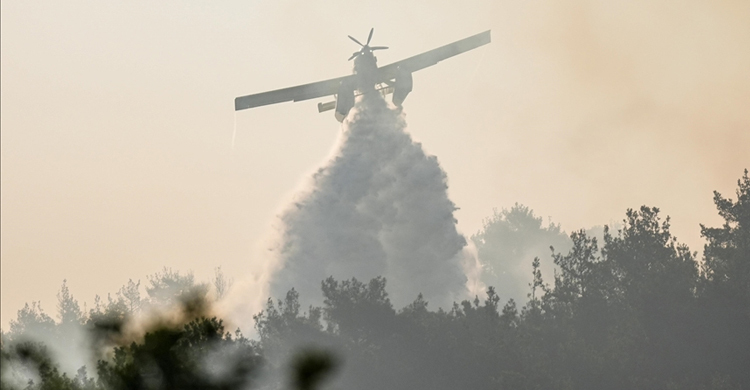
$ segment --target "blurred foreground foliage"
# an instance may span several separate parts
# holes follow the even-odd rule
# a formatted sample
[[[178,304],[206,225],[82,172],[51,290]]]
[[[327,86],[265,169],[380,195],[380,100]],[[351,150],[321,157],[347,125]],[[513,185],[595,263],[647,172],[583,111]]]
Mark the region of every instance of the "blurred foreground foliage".
[[[669,218],[661,218],[659,209],[650,207],[628,210],[620,230],[604,229],[601,240],[582,230],[570,234],[571,249],[551,255],[557,270],[549,282],[542,277],[539,258],[527,259],[533,265],[527,299],[520,308],[514,299],[504,301],[491,286],[484,297],[457,303],[448,310],[428,310],[428,302],[420,295],[411,304],[397,311],[391,304],[383,277],[368,281],[326,279],[321,285],[325,299],[323,307],[302,308],[295,289],[278,301],[269,300],[265,309],[254,317],[258,341],[227,333],[221,320],[206,316],[208,288],[169,270],[152,278],[145,298],[138,297],[138,283],[132,283],[87,313],[83,313],[64,285],[61,291],[58,323],[45,314],[36,302],[23,308],[2,341],[3,389],[234,389],[329,388],[384,389],[750,389],[750,181],[746,170],[738,185],[736,201],[715,193],[714,201],[724,222],[721,227],[700,227],[706,242],[702,261],[670,233]],[[65,339],[64,326],[85,328],[96,359],[96,379],[90,378],[84,366],[75,375],[63,374],[42,343],[24,340],[25,333],[50,334],[50,341]],[[182,301],[181,321],[152,324],[138,340],[125,341],[127,319],[157,301],[161,302]],[[19,385],[18,378],[32,378]],[[508,221],[509,213],[498,220]]]

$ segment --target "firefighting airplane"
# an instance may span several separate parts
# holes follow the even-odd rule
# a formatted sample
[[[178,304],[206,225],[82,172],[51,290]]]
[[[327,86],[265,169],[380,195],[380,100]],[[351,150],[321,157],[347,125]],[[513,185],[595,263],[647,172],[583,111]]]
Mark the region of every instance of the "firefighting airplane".
[[[290,101],[300,101],[333,95],[335,100],[327,103],[318,103],[318,111],[322,112],[335,109],[335,116],[340,123],[354,105],[355,97],[365,93],[377,91],[384,95],[392,93],[392,104],[400,107],[408,94],[412,91],[413,84],[412,73],[436,64],[441,61],[489,43],[491,39],[489,30],[452,43],[379,68],[373,51],[389,48],[384,46],[370,46],[374,28],[370,31],[367,41],[363,44],[351,36],[347,36],[362,48],[358,51],[353,53],[349,60],[354,59],[353,74],[346,76],[297,86],[255,94],[235,98],[235,111],[261,106]]]

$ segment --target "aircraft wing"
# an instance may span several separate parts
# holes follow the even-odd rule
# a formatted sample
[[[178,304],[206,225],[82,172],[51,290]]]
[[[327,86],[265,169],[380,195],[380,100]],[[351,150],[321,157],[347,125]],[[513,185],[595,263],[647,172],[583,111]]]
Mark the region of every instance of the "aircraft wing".
[[[378,82],[390,81],[396,78],[400,69],[412,72],[434,65],[443,60],[476,48],[490,42],[490,30],[475,35],[412,57],[378,68]],[[261,106],[290,101],[300,101],[337,94],[342,81],[348,81],[355,76],[349,75],[347,76],[261,93],[239,97],[235,99],[235,111]]]
[[[443,46],[405,59],[379,68],[379,81],[383,82],[394,79],[397,75],[399,67],[410,72],[414,72],[436,64],[441,61],[481,46],[490,43],[491,39],[490,30],[469,37]]]
[[[351,75],[312,83],[282,89],[244,96],[235,98],[235,111],[261,106],[290,101],[301,101],[320,97],[333,95],[337,93],[341,82],[354,76]]]

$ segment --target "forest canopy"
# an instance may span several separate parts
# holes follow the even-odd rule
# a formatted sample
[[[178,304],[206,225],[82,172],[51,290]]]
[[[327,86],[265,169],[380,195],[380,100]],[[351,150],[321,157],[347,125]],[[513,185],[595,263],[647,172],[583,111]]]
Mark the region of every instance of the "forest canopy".
[[[556,224],[543,225],[530,208],[519,205],[495,214],[472,239],[478,246],[480,258],[491,272],[484,276],[489,285],[484,296],[456,303],[449,309],[435,309],[420,295],[405,307],[394,307],[389,298],[387,279],[380,277],[368,281],[327,279],[320,281],[323,306],[302,308],[299,294],[293,288],[283,297],[268,300],[265,309],[254,316],[256,337],[250,338],[226,328],[222,320],[212,315],[211,305],[225,294],[232,282],[218,270],[212,284],[196,282],[193,276],[168,269],[149,277],[142,297],[140,281],[132,281],[105,299],[97,298],[93,308],[83,311],[64,281],[59,292],[56,319],[45,313],[37,301],[23,307],[2,336],[2,389],[277,389],[281,388],[434,389],[750,389],[750,186],[746,169],[733,198],[714,192],[714,203],[724,223],[719,227],[699,226],[706,241],[701,259],[670,233],[670,219],[653,206],[627,210],[621,226],[604,228],[601,238],[582,229],[565,235]],[[505,280],[524,261],[529,267],[526,296],[519,299]],[[528,248],[553,247],[545,259]],[[542,271],[542,261],[554,263],[552,274]]]

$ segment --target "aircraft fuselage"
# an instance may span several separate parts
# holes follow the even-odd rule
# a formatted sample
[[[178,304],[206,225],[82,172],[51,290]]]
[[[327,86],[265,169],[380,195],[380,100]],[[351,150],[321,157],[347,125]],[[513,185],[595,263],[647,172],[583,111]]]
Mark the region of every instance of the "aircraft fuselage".
[[[335,101],[318,104],[318,112],[324,112],[335,108],[335,117],[342,122],[355,103],[355,95],[376,92],[383,94],[393,93],[392,103],[399,108],[412,89],[413,84],[412,73],[436,64],[441,61],[489,43],[491,39],[489,30],[379,68],[373,51],[389,49],[385,46],[369,46],[373,32],[372,28],[365,44],[350,36],[351,40],[361,46],[360,50],[353,53],[349,60],[354,60],[353,74],[341,77],[239,97],[235,98],[235,111],[289,101],[300,101],[334,95]]]
[[[377,85],[379,85],[377,59],[372,53],[368,51],[358,56],[354,60],[353,73],[353,83],[342,82],[337,95],[335,117],[340,123],[345,118],[355,103],[355,91],[361,94],[377,92]],[[393,102],[396,106],[400,107],[408,94],[411,92],[413,83],[411,72],[399,68],[396,76],[391,86],[393,87]]]

